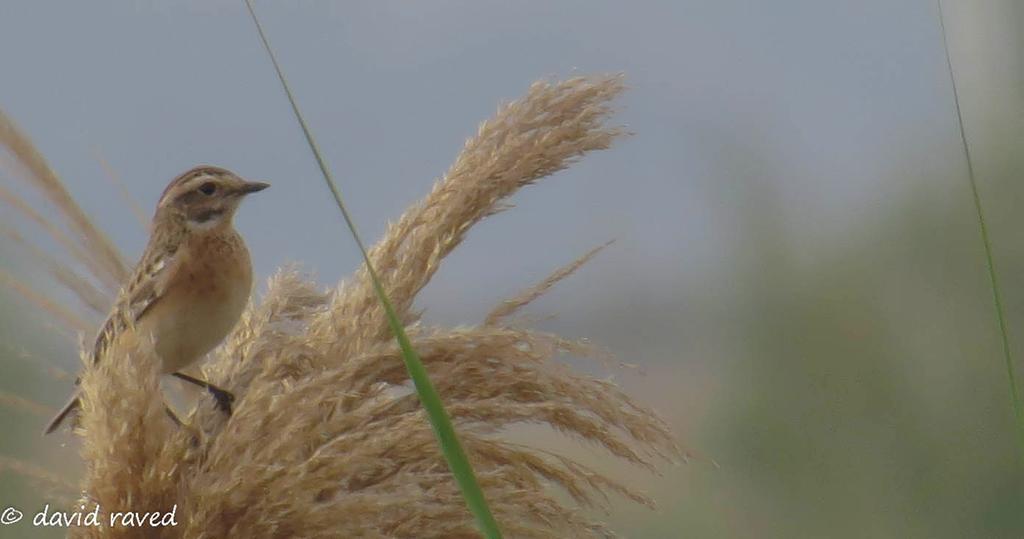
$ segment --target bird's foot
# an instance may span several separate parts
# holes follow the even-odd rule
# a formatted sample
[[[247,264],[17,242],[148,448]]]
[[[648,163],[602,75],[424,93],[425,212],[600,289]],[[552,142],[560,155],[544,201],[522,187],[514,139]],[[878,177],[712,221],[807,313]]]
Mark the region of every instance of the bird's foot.
[[[229,392],[212,385],[210,385],[207,389],[213,398],[215,399],[217,408],[227,415],[230,416],[233,410],[232,406],[236,396]]]

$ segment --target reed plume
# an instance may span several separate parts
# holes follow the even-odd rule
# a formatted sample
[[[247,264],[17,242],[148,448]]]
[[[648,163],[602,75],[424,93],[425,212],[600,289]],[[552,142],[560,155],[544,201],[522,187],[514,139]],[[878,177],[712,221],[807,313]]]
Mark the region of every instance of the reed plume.
[[[86,504],[99,504],[103,511],[176,509],[178,526],[165,528],[79,527],[70,530],[74,537],[351,537],[452,538],[479,537],[414,392],[365,268],[332,289],[325,291],[291,267],[272,275],[262,298],[249,306],[235,330],[204,366],[203,377],[236,395],[235,410],[229,420],[202,396],[180,429],[164,417],[153,350],[148,342],[119,339],[98,364],[84,366],[81,436],[84,471],[81,488]],[[653,507],[650,498],[564,455],[515,442],[508,428],[523,424],[541,424],[651,471],[683,456],[665,422],[611,383],[573,371],[556,361],[560,355],[602,358],[606,353],[593,345],[510,324],[509,318],[596,254],[594,249],[525,292],[498,305],[479,325],[451,328],[424,324],[413,300],[475,223],[504,209],[516,190],[565,168],[590,151],[606,149],[623,131],[606,125],[612,99],[624,89],[620,76],[604,76],[535,83],[523,98],[503,106],[467,142],[455,162],[427,196],[390,225],[369,256],[449,412],[498,521],[508,537],[586,537],[615,535],[583,508],[609,508],[612,494]],[[67,276],[61,280],[91,306],[94,292],[123,271],[120,256],[91,224],[77,239],[80,248],[69,253],[100,285],[90,288]],[[39,156],[22,165],[73,223],[84,216]],[[39,155],[19,131],[0,129],[17,160]]]

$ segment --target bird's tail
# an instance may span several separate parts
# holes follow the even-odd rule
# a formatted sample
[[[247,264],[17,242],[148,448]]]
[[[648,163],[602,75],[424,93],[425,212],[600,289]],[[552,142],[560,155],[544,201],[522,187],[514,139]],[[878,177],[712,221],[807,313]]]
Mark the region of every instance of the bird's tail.
[[[60,411],[49,423],[43,434],[46,435],[55,431],[70,414],[77,411],[80,406],[80,393],[77,387],[66,404],[62,407]]]

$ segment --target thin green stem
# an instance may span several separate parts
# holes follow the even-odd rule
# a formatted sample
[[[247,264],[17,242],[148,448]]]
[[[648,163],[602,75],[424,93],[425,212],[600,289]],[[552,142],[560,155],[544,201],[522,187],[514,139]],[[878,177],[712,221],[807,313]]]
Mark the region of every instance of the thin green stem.
[[[339,189],[299,108],[250,0],[244,0],[260,37],[307,142],[316,160],[325,181],[361,253],[375,291],[384,309],[390,326],[399,344],[405,364],[419,396],[424,406],[448,464],[457,482],[469,508],[481,530],[488,539],[500,539],[502,535],[477,481],[473,470],[455,432],[452,422],[418,355],[415,351],[372,265],[368,252],[346,207]]]
[[[984,215],[982,201],[974,171],[970,148],[967,140],[956,80],[954,75],[941,0],[936,0],[947,66],[951,83],[961,143],[965,157],[969,183],[978,220],[992,294],[995,313],[998,324],[1006,370],[1009,382],[1016,427],[1022,453],[1024,457],[1024,410],[1022,406],[1008,334],[1006,319],[995,267],[993,252],[987,224]]]

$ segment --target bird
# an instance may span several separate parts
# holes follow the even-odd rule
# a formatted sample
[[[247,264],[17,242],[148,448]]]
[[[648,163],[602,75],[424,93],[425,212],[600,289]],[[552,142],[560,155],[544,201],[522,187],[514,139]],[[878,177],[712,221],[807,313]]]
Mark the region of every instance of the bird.
[[[247,180],[222,167],[200,165],[180,174],[168,184],[158,201],[146,247],[130,276],[120,290],[109,315],[98,333],[91,354],[91,362],[99,362],[113,342],[127,330],[151,338],[163,374],[169,374],[208,390],[221,410],[230,415],[234,396],[212,384],[180,372],[218,345],[235,326],[248,301],[252,286],[252,271],[250,255],[241,235],[234,229],[233,218],[243,198],[270,187],[268,183]],[[44,435],[54,432],[66,418],[80,408],[80,391],[76,388],[67,403],[45,428]],[[168,408],[171,418],[180,423]]]

